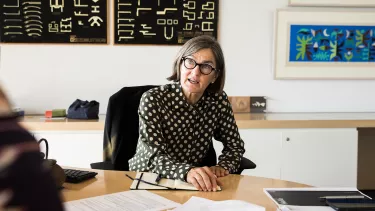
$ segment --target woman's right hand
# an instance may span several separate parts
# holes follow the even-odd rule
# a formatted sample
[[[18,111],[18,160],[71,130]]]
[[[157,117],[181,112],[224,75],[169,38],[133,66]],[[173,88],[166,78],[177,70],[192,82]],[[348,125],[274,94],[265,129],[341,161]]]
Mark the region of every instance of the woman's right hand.
[[[216,191],[218,183],[220,184],[216,176],[211,170],[210,168],[205,166],[206,167],[199,167],[193,168],[188,172],[187,177],[187,182],[193,184],[198,190],[202,191]]]

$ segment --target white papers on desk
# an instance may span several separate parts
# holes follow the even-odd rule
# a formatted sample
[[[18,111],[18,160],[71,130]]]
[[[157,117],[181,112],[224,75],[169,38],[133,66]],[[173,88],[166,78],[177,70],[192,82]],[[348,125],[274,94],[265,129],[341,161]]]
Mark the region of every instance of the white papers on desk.
[[[192,196],[187,202],[173,210],[174,211],[189,211],[194,210],[201,211],[234,211],[232,210],[241,211],[265,211],[265,208],[257,205],[248,203],[248,202],[237,200],[236,200],[214,201],[198,197]]]
[[[156,194],[149,192],[145,190],[139,190],[135,191],[128,191],[110,194],[78,200],[63,203],[66,211],[125,211],[152,211],[165,210],[173,208],[178,207],[180,204],[167,199],[160,196]]]
[[[334,209],[330,207],[314,206],[281,206],[281,207],[277,209],[280,211],[335,211]]]

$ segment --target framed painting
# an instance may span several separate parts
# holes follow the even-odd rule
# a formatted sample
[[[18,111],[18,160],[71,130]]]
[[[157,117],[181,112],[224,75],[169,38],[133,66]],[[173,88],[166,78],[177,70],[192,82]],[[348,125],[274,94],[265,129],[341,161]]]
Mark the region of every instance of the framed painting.
[[[323,6],[342,7],[375,7],[375,1],[373,0],[289,0],[289,5],[292,6]]]
[[[375,12],[343,11],[292,10],[278,10],[276,16],[274,60],[274,75],[275,79],[375,79]]]

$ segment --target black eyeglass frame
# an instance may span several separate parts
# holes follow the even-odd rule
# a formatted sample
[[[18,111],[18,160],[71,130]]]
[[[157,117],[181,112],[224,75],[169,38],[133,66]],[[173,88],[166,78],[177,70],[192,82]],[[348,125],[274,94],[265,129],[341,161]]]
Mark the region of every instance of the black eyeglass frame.
[[[212,73],[214,71],[216,71],[218,74],[220,70],[213,67],[209,64],[201,63],[197,63],[194,59],[186,57],[182,57],[181,60],[182,60],[185,67],[185,68],[190,69],[194,69],[198,64],[200,72],[201,73],[204,75],[208,75]],[[207,65],[211,67],[211,71],[207,74],[202,72],[201,67],[201,65]],[[186,59],[190,59],[190,60],[194,61],[195,64],[194,67],[190,68],[186,66],[185,61]]]
[[[165,186],[157,184],[152,183],[141,179],[135,178],[133,178],[127,174],[125,174],[128,178],[132,180],[136,180],[139,181],[137,185],[137,190],[138,188],[139,182],[141,182],[151,185],[161,187],[172,190],[176,190],[175,189]],[[141,177],[142,179],[142,174]]]

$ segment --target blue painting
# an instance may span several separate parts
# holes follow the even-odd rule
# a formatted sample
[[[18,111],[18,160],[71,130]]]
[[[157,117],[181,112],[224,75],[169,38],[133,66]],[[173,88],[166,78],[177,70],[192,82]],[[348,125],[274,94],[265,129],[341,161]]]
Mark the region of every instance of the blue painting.
[[[337,26],[331,25],[291,25],[290,44],[290,50],[289,61],[292,62],[375,62],[375,26],[348,26],[342,25]]]

